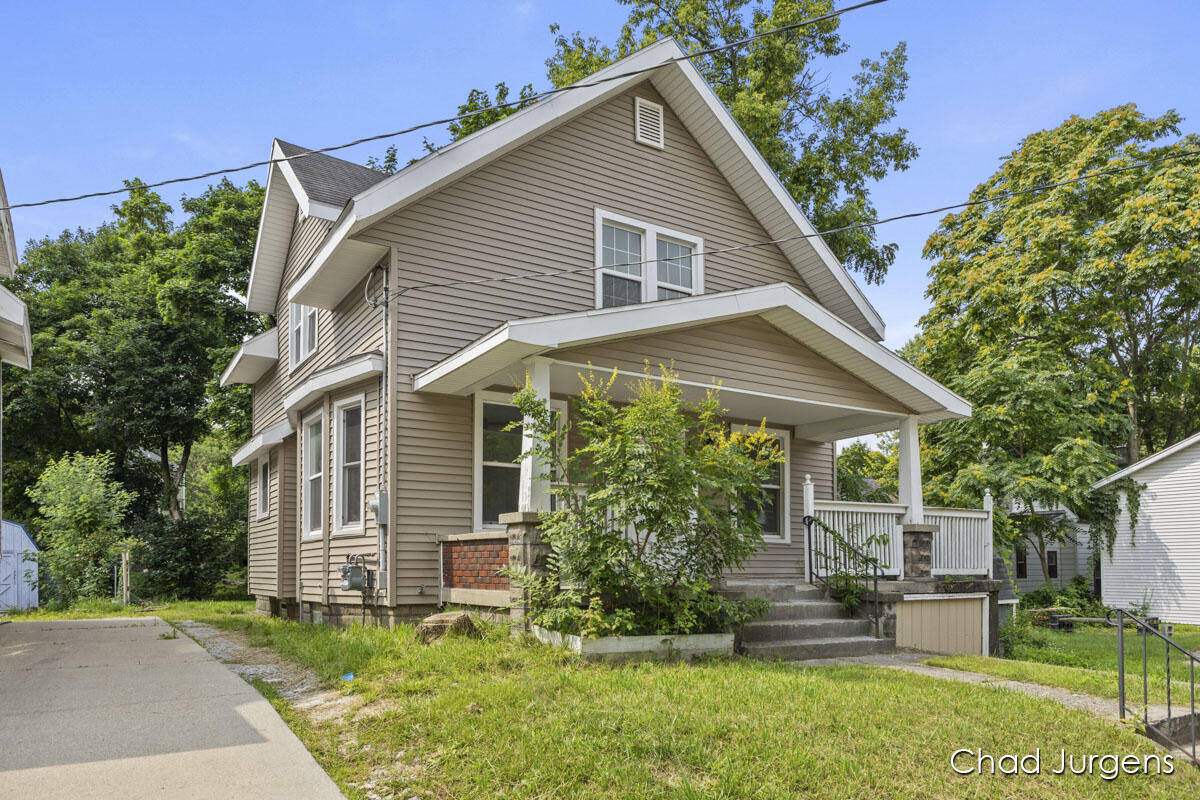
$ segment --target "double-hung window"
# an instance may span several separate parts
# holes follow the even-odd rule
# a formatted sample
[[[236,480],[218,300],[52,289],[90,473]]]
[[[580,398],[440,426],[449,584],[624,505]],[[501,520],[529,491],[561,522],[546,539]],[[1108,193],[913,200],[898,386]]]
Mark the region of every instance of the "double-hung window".
[[[500,515],[518,510],[519,505],[522,444],[522,414],[511,402],[511,395],[491,392],[482,392],[476,395],[475,434],[475,524],[477,529],[498,528]],[[550,405],[558,414],[560,419],[565,419],[566,403],[553,399]]]
[[[335,404],[334,409],[336,423],[335,436],[336,467],[335,478],[335,505],[336,511],[335,532],[360,530],[363,522],[364,497],[363,493],[364,405],[363,397],[359,396]]]
[[[1059,575],[1059,570],[1058,551],[1054,550],[1049,550],[1046,552],[1047,576],[1050,579],[1058,579]]]
[[[785,461],[774,465],[772,471],[761,484],[764,494],[762,505],[758,512],[758,521],[763,530],[765,541],[790,542],[790,531],[788,507],[788,483],[790,472],[790,435],[785,431],[767,430],[775,439]]]
[[[323,531],[324,503],[324,463],[325,459],[324,418],[322,413],[318,413],[304,420],[302,445],[303,483],[303,532],[306,537],[320,537]]]
[[[1028,574],[1028,570],[1027,551],[1022,548],[1015,549],[1015,571],[1017,579],[1026,579]]]
[[[290,365],[293,369],[316,352],[318,341],[318,308],[297,304],[291,304],[289,308],[289,341]]]
[[[268,455],[259,462],[257,489],[257,518],[261,519],[269,516],[270,510],[270,459]]]
[[[703,242],[700,238],[597,209],[595,213],[596,261],[596,307],[605,308],[659,300],[666,300],[698,294],[703,291]]]

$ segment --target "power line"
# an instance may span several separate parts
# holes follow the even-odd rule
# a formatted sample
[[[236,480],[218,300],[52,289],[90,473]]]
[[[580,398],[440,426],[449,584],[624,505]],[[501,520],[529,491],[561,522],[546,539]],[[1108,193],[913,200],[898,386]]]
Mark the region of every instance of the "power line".
[[[346,143],[316,149],[277,159],[273,158],[234,167],[215,170],[195,175],[163,180],[138,186],[147,189],[205,179],[295,160],[315,154],[332,152],[375,141],[396,137],[427,128],[464,120],[499,109],[520,106],[573,90],[588,88],[654,71],[666,65],[699,58],[729,49],[737,48],[762,38],[785,33],[833,19],[854,10],[882,3],[888,0],[867,0],[806,20],[755,34],[740,40],[672,58],[651,66],[544,91],[518,100],[501,103],[451,117],[417,124],[401,130],[364,137]],[[120,194],[130,191],[128,187],[38,201],[0,206],[0,211],[57,204]]]
[[[399,289],[401,295],[420,289],[515,281],[530,278],[540,278],[651,264],[661,261],[680,261],[684,258],[713,255],[772,246],[877,226],[897,221],[922,217],[975,206],[988,204],[1025,195],[1039,193],[1083,182],[1094,178],[1121,173],[1172,160],[1200,156],[1200,150],[1189,150],[1165,155],[1133,164],[1096,171],[1074,178],[1053,183],[1041,184],[1027,189],[1010,191],[983,198],[921,211],[904,213],[876,220],[848,225],[807,234],[800,234],[771,240],[740,244],[693,253],[689,256],[646,259],[618,264],[521,273],[511,275],[418,284]]]

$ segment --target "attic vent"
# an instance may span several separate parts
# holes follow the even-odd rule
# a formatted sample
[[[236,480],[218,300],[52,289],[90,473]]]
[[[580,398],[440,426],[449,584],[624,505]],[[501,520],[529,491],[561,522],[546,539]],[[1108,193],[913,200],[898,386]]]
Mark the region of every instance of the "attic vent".
[[[662,105],[637,97],[635,101],[635,142],[661,149],[664,149],[664,132],[663,109]]]

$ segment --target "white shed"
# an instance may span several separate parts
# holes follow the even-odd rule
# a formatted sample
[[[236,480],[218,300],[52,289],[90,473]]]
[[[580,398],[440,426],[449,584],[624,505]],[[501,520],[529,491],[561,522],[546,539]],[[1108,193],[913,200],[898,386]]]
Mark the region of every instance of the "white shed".
[[[23,610],[38,607],[37,562],[28,558],[39,551],[22,524],[3,519],[0,528],[0,611]]]
[[[1128,514],[1123,497],[1118,522],[1118,535],[1111,559],[1106,553],[1102,555],[1102,599],[1106,605],[1128,609],[1148,601],[1150,614],[1175,623],[1200,624],[1200,435],[1199,433],[1113,474],[1094,485],[1099,488],[1124,477],[1130,477],[1146,487],[1142,490],[1137,525],[1131,541]]]

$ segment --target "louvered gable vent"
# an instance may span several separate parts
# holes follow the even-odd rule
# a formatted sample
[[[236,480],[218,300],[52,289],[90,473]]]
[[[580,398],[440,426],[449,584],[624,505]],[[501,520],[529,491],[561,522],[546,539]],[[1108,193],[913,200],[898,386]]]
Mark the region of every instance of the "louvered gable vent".
[[[639,97],[635,99],[635,142],[661,149],[664,149],[664,131],[663,106]]]

